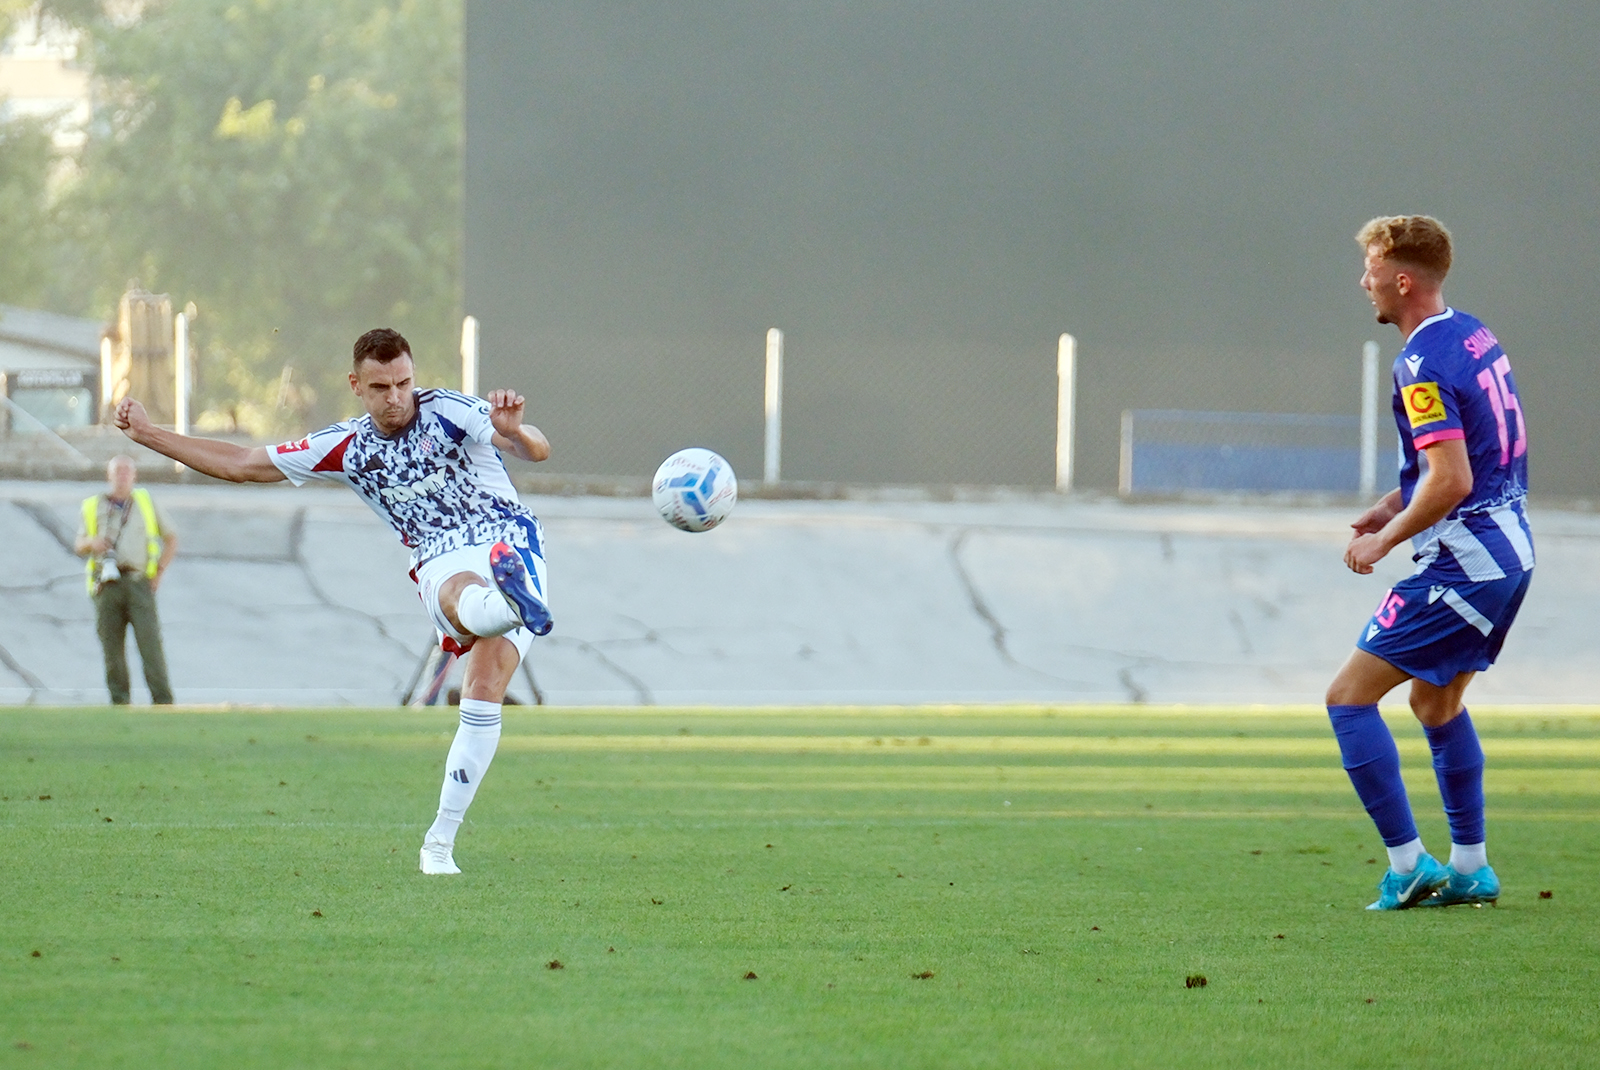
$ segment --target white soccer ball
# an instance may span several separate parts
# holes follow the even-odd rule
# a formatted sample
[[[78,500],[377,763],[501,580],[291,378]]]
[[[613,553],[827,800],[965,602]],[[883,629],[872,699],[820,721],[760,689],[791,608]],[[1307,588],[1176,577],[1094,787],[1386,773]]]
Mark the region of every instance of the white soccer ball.
[[[737,501],[737,483],[734,472],[726,460],[713,451],[702,448],[688,448],[674,453],[661,464],[655,475],[652,486],[653,500],[661,515],[673,526],[688,532],[703,532],[715,527],[729,515]]]

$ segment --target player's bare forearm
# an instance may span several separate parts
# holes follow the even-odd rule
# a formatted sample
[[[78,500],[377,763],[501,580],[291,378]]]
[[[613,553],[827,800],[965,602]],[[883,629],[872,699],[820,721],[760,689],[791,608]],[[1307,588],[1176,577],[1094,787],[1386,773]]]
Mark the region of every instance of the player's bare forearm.
[[[115,412],[115,423],[130,439],[204,474],[234,482],[278,482],[286,478],[271,461],[265,447],[249,447],[222,441],[181,435],[151,423],[141,404],[133,399],[124,399]]]
[[[549,441],[538,428],[522,422],[526,398],[512,390],[493,390],[486,397],[490,407],[490,420],[494,429],[493,444],[499,449],[527,461],[538,462],[547,459],[550,454]]]
[[[1450,439],[1427,447],[1428,469],[1419,480],[1410,502],[1375,532],[1356,535],[1347,548],[1344,561],[1352,570],[1362,574],[1370,574],[1373,565],[1396,546],[1444,519],[1471,491],[1473,483],[1470,462],[1463,439]]]
[[[520,425],[512,436],[503,435],[497,432],[494,439],[496,447],[525,461],[539,462],[549,458],[550,448],[548,440],[538,428],[531,425]]]
[[[1404,505],[1400,489],[1396,488],[1381,498],[1356,519],[1351,526],[1357,536],[1379,531],[1399,513]]]

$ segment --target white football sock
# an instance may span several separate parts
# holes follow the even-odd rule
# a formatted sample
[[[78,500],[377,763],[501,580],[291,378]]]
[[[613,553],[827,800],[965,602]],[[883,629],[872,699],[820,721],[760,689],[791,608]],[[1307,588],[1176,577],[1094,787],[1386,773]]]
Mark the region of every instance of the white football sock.
[[[1405,875],[1414,871],[1421,857],[1425,852],[1423,842],[1420,837],[1399,846],[1386,848],[1389,857],[1390,867],[1396,874]]]
[[[426,839],[452,844],[484,774],[492,761],[501,733],[501,704],[464,698],[460,705],[460,724],[447,757],[445,778],[441,790],[439,807],[435,821],[428,831]]]
[[[480,585],[466,587],[460,594],[457,603],[457,616],[465,631],[480,637],[493,637],[503,635],[522,625],[519,613],[497,588]]]
[[[1452,843],[1449,865],[1457,874],[1468,875],[1487,865],[1486,843],[1464,845]]]

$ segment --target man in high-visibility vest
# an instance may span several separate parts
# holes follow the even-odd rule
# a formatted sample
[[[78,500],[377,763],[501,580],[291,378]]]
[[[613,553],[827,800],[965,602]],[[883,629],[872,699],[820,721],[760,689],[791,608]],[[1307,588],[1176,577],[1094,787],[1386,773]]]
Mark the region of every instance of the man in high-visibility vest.
[[[128,704],[131,697],[125,633],[131,623],[153,703],[170,705],[173,700],[164,653],[155,596],[162,577],[177,552],[178,538],[166,515],[156,507],[148,491],[134,486],[137,473],[132,458],[118,455],[107,464],[107,491],[83,500],[75,551],[86,559],[87,589],[96,606],[97,632],[103,648],[107,684],[113,704]]]

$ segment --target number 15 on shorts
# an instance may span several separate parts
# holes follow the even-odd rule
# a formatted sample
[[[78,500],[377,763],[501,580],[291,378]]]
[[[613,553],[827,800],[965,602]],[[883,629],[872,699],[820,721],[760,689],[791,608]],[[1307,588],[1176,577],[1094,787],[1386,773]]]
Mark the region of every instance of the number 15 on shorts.
[[[1390,589],[1385,595],[1374,614],[1374,620],[1382,629],[1387,629],[1393,626],[1400,610],[1406,604],[1405,599]]]

